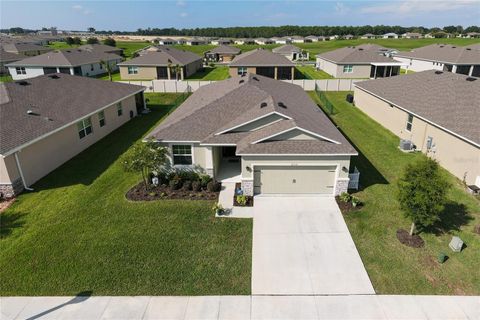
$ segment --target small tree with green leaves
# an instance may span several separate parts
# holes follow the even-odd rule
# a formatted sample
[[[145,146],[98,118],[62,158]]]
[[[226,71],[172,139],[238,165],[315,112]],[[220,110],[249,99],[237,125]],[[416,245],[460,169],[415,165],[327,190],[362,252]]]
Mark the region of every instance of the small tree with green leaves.
[[[116,42],[113,38],[109,37],[107,38],[104,40],[103,39],[103,44],[108,45],[114,47],[116,46]]]
[[[80,37],[74,37],[73,40],[75,45],[81,45],[82,43],[82,41]]]
[[[73,38],[71,37],[66,37],[65,40],[66,43],[71,46],[75,43]]]
[[[446,199],[446,195],[451,184],[440,174],[438,162],[429,158],[425,158],[415,163],[409,164],[406,168],[402,178],[398,181],[398,199],[402,210],[406,218],[410,219],[412,223],[410,230],[410,235],[413,235],[416,227],[419,226],[424,228],[432,225],[439,220],[439,213],[443,210]]]
[[[113,81],[112,72],[113,74],[113,66],[108,61],[100,60],[100,63],[105,70],[108,74],[110,82],[111,81]]]
[[[143,182],[147,189],[149,188],[148,177],[151,172],[158,171],[167,164],[167,148],[160,145],[156,142],[152,140],[150,140],[143,142],[138,142],[128,151],[122,156],[121,161],[126,172],[136,172],[141,173]]]
[[[89,44],[98,44],[99,42],[97,38],[95,37],[91,37],[87,39],[86,43]]]

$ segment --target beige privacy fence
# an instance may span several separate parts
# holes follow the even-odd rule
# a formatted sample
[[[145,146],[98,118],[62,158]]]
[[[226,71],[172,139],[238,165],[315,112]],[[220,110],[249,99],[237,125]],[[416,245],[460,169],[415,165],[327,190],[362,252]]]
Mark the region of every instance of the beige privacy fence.
[[[148,81],[120,81],[118,82],[132,84],[146,87],[146,92],[173,93],[193,92],[201,87],[216,82],[214,81],[190,80],[177,81],[175,80],[152,80]],[[365,81],[361,79],[324,79],[320,80],[306,79],[304,80],[282,80],[282,81],[295,84],[301,87],[306,91],[313,91],[317,88],[323,91],[352,91],[354,82]]]

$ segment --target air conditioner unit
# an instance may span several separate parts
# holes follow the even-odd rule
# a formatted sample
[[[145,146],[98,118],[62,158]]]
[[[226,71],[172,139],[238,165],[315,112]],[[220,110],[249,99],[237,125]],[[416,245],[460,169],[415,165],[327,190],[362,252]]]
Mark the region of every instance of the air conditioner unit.
[[[412,151],[413,149],[413,145],[412,141],[403,139],[401,139],[400,142],[399,148],[403,151]]]

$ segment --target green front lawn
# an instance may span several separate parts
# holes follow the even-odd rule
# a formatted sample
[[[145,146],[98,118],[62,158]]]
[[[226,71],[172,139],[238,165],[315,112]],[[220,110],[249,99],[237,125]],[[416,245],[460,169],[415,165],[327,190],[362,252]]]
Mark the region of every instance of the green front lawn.
[[[3,82],[12,82],[13,80],[11,75],[0,75],[0,83]]]
[[[112,81],[120,81],[122,80],[120,76],[120,72],[118,71],[113,73],[112,74]],[[107,74],[103,74],[96,77],[99,79],[104,80],[110,80],[108,73]]]
[[[437,226],[441,231],[436,234],[424,232],[420,235],[425,241],[425,248],[415,249],[402,245],[396,238],[396,230],[400,228],[408,229],[411,222],[404,218],[395,197],[396,191],[396,182],[406,165],[424,156],[420,153],[407,154],[398,150],[399,138],[374,121],[366,115],[345,101],[346,92],[330,92],[326,95],[336,108],[332,119],[352,142],[361,155],[352,159],[352,164],[359,168],[362,190],[355,194],[365,202],[365,207],[359,212],[346,215],[345,219],[376,292],[382,294],[480,294],[480,250],[480,236],[473,233],[473,227],[480,223],[480,201],[467,194],[463,189],[460,181],[444,170],[442,171],[454,185],[448,196],[448,203],[442,217],[442,222]],[[457,235],[467,244],[462,253],[454,253],[447,247],[453,235]],[[438,254],[444,251],[450,258],[442,265],[436,262]],[[310,93],[313,99],[318,102],[314,93]]]
[[[153,43],[136,41],[137,42],[131,41],[117,41],[116,43],[116,47],[119,48],[123,49],[125,59],[128,60],[132,58],[135,51],[137,51],[151,45]]]
[[[298,79],[333,79],[333,77],[324,71],[322,70],[317,70],[314,66],[306,65],[297,65],[296,67],[297,75],[299,75]]]
[[[176,200],[145,202],[128,202],[124,196],[126,191],[141,179],[138,175],[124,172],[118,159],[130,146],[158,123],[173,107],[177,94],[146,94],[152,112],[132,120],[34,185],[35,191],[21,195],[11,207],[1,214],[0,265],[0,295],[74,295],[83,291],[91,291],[95,295],[221,295],[250,294],[252,223],[251,219],[216,219],[211,210],[213,201],[180,201]]]
[[[187,80],[204,80],[204,81],[208,80],[215,81],[222,80],[226,79],[230,77],[229,73],[229,69],[228,66],[217,66],[213,67],[206,67],[187,78]]]

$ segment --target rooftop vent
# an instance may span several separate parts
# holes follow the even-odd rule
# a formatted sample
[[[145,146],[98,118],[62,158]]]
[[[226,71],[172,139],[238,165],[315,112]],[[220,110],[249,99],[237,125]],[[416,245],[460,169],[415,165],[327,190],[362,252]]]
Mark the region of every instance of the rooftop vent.
[[[66,50],[66,52],[70,53],[71,51],[70,50]]]
[[[466,48],[466,50],[471,51],[471,48]]]
[[[456,48],[456,46],[452,46],[452,48]]]
[[[243,79],[239,81],[240,84],[245,82],[244,81]]]
[[[58,75],[55,74],[47,76],[52,79],[59,79],[60,77]]]
[[[439,70],[435,71],[435,74],[443,74],[443,71],[437,71]]]
[[[30,109],[28,111],[27,109],[27,114],[30,115],[35,116],[39,116],[39,114]]]
[[[15,82],[19,85],[24,86],[30,85],[30,83],[24,80],[19,81]]]
[[[467,76],[466,81],[472,82],[477,80],[477,78],[472,77],[468,77]]]
[[[257,77],[253,76],[252,79],[256,81],[260,81]]]
[[[267,107],[267,103],[266,102],[262,102],[260,105],[261,108]]]
[[[286,109],[288,107],[282,102],[278,102],[277,106],[278,104],[278,106]]]
[[[360,51],[361,51],[365,50],[362,48],[357,49]]]
[[[442,48],[445,46],[443,45],[438,46],[441,48]]]

